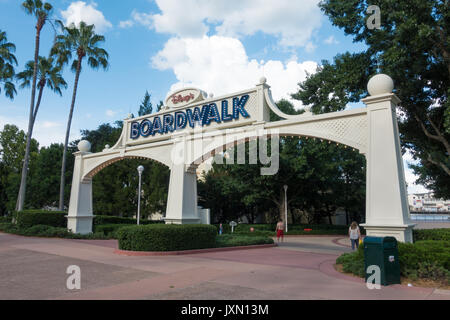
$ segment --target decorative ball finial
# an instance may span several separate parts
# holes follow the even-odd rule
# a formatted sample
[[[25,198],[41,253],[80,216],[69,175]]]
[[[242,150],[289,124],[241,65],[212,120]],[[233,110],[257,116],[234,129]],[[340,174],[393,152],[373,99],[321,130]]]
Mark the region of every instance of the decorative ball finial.
[[[265,84],[267,82],[267,78],[263,76],[263,77],[260,78],[260,84]]]
[[[391,77],[385,74],[378,74],[374,76],[369,80],[367,88],[370,95],[374,96],[382,94],[387,94],[392,93],[392,92],[394,88],[394,83]]]
[[[91,144],[90,142],[86,140],[83,140],[78,143],[78,150],[81,152],[90,152],[91,148]]]
[[[213,93],[209,93],[209,97],[210,99],[214,98],[214,94]]]

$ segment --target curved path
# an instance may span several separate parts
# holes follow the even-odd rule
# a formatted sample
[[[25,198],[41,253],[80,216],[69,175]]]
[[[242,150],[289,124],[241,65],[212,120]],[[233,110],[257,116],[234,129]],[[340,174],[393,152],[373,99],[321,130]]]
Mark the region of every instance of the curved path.
[[[345,240],[338,237],[290,237],[278,247],[258,249],[206,253],[178,256],[131,257],[118,255],[113,253],[118,243],[114,240],[77,240],[28,238],[0,233],[0,299],[186,299],[190,300],[213,299],[243,299],[248,300],[275,299],[279,300],[302,299],[450,299],[450,291],[427,288],[406,287],[398,285],[385,287],[380,290],[368,290],[361,279],[341,274],[334,270],[333,264],[337,256],[350,250]],[[66,287],[67,276],[66,271],[69,265],[78,265],[81,270],[81,290],[70,291]]]

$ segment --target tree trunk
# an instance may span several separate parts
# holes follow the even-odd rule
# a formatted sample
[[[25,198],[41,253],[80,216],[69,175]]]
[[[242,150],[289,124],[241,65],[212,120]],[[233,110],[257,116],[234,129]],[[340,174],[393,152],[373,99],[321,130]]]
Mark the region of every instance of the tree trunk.
[[[32,88],[30,107],[29,116],[29,121],[27,137],[26,146],[21,177],[21,182],[16,204],[16,211],[22,211],[24,207],[26,191],[27,175],[28,171],[30,148],[31,142],[33,129],[34,125],[34,108],[36,91],[37,75],[38,61],[39,55],[40,37],[40,33],[45,22],[44,20],[39,19],[36,26],[35,50],[34,59],[34,66]]]
[[[72,99],[70,111],[68,121],[65,140],[63,155],[61,171],[60,193],[59,202],[59,210],[64,210],[64,195],[65,181],[66,159],[67,149],[69,141],[70,130],[76,98],[77,90],[81,69],[82,57],[79,57],[78,62],[77,68]]]

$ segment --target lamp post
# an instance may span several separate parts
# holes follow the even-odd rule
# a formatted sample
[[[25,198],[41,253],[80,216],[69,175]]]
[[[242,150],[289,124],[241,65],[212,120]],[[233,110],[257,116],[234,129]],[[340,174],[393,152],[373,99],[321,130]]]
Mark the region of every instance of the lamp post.
[[[140,223],[140,208],[141,190],[141,180],[142,172],[144,171],[144,167],[142,165],[137,168],[139,176],[138,196],[138,203],[137,220],[137,225],[141,224]]]
[[[288,231],[288,223],[287,206],[287,192],[288,186],[286,185],[284,185],[285,197],[285,224],[286,234]]]

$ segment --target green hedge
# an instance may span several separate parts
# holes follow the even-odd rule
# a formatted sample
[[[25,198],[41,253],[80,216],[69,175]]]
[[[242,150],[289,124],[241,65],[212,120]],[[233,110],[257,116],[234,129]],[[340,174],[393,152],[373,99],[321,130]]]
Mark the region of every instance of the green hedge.
[[[67,212],[57,211],[30,210],[23,211],[17,212],[16,211],[15,215],[18,227],[23,228],[29,228],[36,225],[45,225],[55,227],[60,227],[64,228],[67,227],[67,217],[66,219]]]
[[[428,241],[418,241],[414,244],[398,243],[400,271],[402,276],[414,279],[420,278],[431,279],[441,281],[447,285],[450,281],[450,241],[426,240]],[[340,256],[336,261],[337,264],[342,264],[344,272],[352,273],[359,276],[364,277],[364,253],[363,246],[360,246],[359,250],[353,253],[347,253]]]
[[[0,216],[0,223],[7,223],[11,222],[11,217],[9,216]]]
[[[320,224],[321,225],[314,224],[308,225],[289,225],[287,234],[290,235],[346,235],[348,232],[348,227],[349,226]],[[274,236],[277,234],[275,232],[276,224],[240,224],[235,228],[235,232],[250,235],[255,235]],[[361,227],[361,233],[365,235],[365,232]],[[254,232],[249,231],[252,228],[254,228]],[[305,229],[311,229],[311,231],[305,231]]]
[[[217,231],[216,227],[209,225],[172,225],[152,224],[154,225],[134,226],[128,226],[121,228],[116,232],[119,242],[119,247],[121,250],[140,251],[171,251],[197,249],[210,248],[215,247]]]
[[[8,223],[0,223],[0,231],[13,234],[24,236],[40,237],[55,238],[80,239],[110,239],[110,236],[105,236],[103,232],[99,233],[93,233],[86,235],[73,234],[65,228],[48,226],[46,225],[37,225],[27,228],[19,228],[16,224]]]
[[[106,224],[102,225],[95,225],[93,231],[96,233],[101,233],[107,236],[116,237],[115,232],[121,228],[128,226],[132,226],[135,224]]]
[[[244,246],[251,245],[270,244],[274,243],[273,239],[265,236],[250,236],[239,234],[224,234],[217,237],[216,240],[216,247],[225,247]]]
[[[418,230],[414,229],[413,231],[413,235],[414,241],[429,240],[441,240],[450,241],[450,228],[446,228],[448,229],[434,229]]]
[[[129,225],[133,224],[137,225],[137,219],[125,217],[112,216],[100,215],[95,215],[93,222],[94,226],[97,225],[121,224],[129,224]],[[161,221],[141,220],[140,219],[140,224],[144,225],[151,224],[162,224],[165,222]]]

